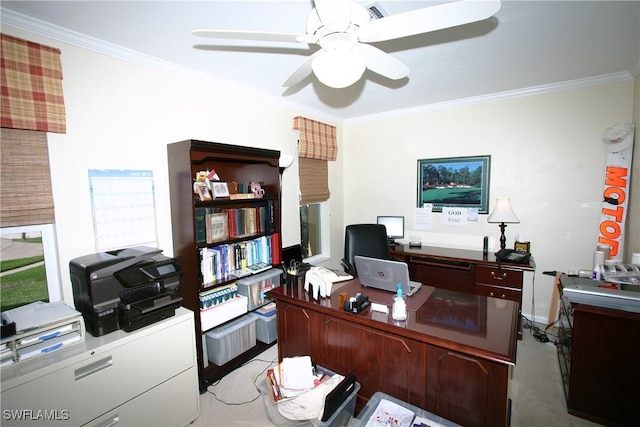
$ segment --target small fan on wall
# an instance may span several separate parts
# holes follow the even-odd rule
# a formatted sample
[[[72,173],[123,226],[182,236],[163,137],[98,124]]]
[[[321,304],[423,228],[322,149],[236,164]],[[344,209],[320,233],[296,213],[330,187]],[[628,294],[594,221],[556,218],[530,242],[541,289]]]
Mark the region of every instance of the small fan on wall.
[[[494,15],[501,7],[501,0],[465,0],[423,8],[372,20],[368,11],[365,7],[351,0],[314,0],[315,7],[308,16],[306,34],[204,29],[192,31],[194,35],[211,38],[274,42],[286,42],[311,44],[318,44],[320,48],[295,69],[283,83],[284,87],[294,86],[312,73],[325,85],[335,88],[343,88],[349,86],[360,80],[366,68],[393,81],[407,77],[410,71],[407,66],[382,50],[369,44],[415,35],[484,20]]]

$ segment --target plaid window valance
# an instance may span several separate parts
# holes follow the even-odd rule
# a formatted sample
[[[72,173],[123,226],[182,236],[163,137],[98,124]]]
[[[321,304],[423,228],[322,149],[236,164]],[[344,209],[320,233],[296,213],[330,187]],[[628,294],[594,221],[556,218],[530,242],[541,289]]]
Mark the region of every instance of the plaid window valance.
[[[0,109],[1,127],[61,133],[66,133],[66,123],[64,102],[62,86],[62,70],[60,58],[60,50],[4,34],[0,34],[1,38],[1,49],[0,80],[1,84],[0,97]]]
[[[323,160],[335,161],[337,156],[336,127],[296,115],[293,120],[293,129],[300,130],[300,135],[298,147],[299,157]]]

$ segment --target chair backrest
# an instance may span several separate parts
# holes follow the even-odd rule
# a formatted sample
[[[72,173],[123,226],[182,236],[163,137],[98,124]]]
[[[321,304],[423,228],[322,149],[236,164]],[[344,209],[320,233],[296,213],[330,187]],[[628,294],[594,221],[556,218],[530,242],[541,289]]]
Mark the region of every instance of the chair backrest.
[[[353,224],[347,226],[345,230],[345,239],[343,265],[346,272],[354,276],[358,276],[355,265],[355,256],[357,255],[383,259],[391,259],[385,225],[379,224]]]

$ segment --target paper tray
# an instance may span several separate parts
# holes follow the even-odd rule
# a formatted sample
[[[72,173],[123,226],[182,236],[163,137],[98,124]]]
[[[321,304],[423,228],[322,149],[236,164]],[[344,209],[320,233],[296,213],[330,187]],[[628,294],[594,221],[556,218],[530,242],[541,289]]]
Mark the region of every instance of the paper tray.
[[[68,334],[56,337],[37,344],[22,348],[17,351],[19,358],[22,360],[43,354],[58,350],[72,343],[80,341],[81,335],[77,332],[73,332]]]

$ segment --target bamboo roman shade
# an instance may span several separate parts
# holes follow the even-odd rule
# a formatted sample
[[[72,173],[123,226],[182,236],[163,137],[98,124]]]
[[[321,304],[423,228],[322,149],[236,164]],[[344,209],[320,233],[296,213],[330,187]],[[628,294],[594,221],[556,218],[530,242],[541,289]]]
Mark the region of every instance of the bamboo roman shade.
[[[328,166],[326,160],[311,159],[300,157],[299,160],[300,199],[300,204],[320,203],[329,199],[330,195],[328,184]]]
[[[62,87],[62,70],[60,58],[60,50],[0,33],[1,49],[0,80],[1,84],[0,97],[0,126],[6,128],[34,130],[46,132],[66,133],[66,125],[64,101]]]
[[[298,145],[299,159],[300,204],[320,203],[329,199],[330,195],[328,184],[328,160],[334,161],[337,156],[336,128],[330,125],[298,116],[293,119],[293,128],[301,131]]]
[[[47,136],[46,132],[0,128],[0,143],[0,227],[9,227],[42,224],[49,224],[54,222],[54,207],[52,193],[47,141]]]

